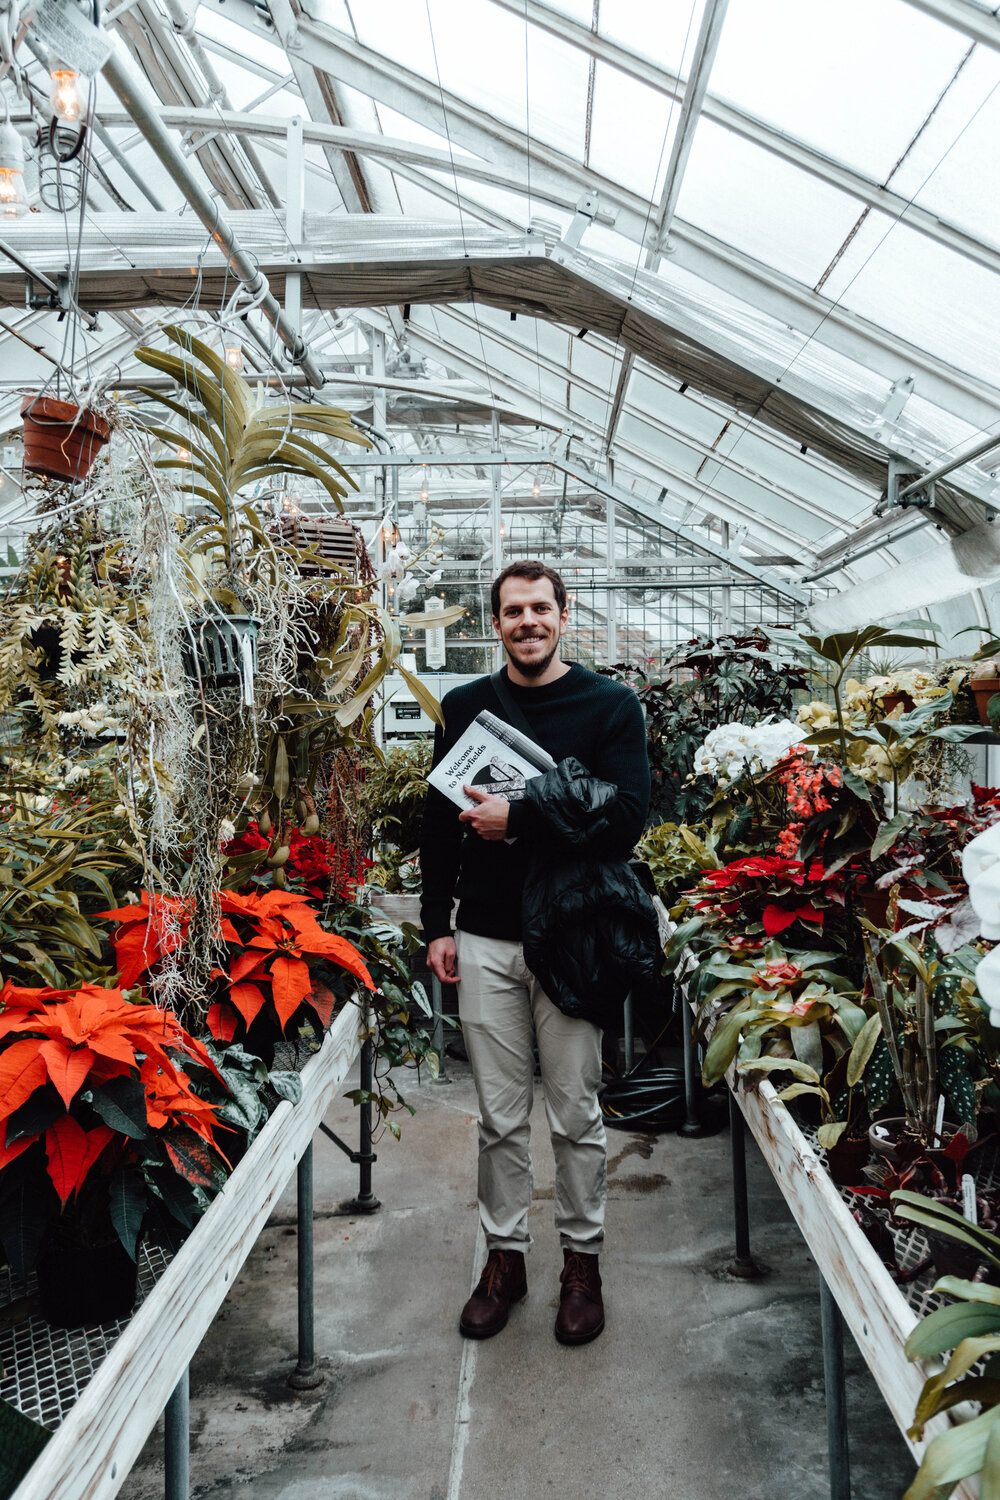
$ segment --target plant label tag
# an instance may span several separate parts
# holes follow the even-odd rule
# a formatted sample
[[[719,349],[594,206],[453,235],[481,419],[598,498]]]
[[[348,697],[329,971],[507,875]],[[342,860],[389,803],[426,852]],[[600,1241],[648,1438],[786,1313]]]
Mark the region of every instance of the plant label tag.
[[[969,1223],[976,1225],[978,1221],[975,1183],[973,1177],[967,1173],[962,1176],[961,1183],[963,1210],[963,1215]]]
[[[32,24],[32,31],[60,61],[70,66],[82,75],[92,78],[100,71],[113,49],[110,37],[98,27],[70,0],[39,0]]]
[[[934,1141],[936,1145],[941,1143],[942,1136],[943,1120],[946,1100],[944,1094],[940,1094],[938,1101],[936,1116]]]

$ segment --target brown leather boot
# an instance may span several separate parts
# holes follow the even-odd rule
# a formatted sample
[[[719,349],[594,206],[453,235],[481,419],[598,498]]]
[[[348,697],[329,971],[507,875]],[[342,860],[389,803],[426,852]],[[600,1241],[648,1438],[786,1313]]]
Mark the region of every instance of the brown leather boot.
[[[584,1344],[597,1337],[604,1330],[605,1320],[597,1255],[564,1249],[564,1267],[560,1277],[561,1286],[560,1305],[555,1325],[555,1336],[560,1343],[571,1345]]]
[[[500,1331],[507,1323],[510,1306],[524,1297],[527,1291],[525,1261],[524,1255],[517,1251],[494,1250],[490,1252],[478,1284],[462,1311],[459,1328],[463,1336],[480,1339],[491,1337]]]

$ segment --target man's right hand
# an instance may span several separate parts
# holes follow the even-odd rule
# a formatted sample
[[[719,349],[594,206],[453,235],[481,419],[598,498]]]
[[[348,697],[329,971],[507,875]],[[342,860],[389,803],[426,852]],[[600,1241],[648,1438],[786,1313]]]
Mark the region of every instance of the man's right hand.
[[[454,938],[450,936],[433,939],[428,946],[428,965],[440,982],[452,984],[459,982],[459,975],[457,971],[457,951]]]

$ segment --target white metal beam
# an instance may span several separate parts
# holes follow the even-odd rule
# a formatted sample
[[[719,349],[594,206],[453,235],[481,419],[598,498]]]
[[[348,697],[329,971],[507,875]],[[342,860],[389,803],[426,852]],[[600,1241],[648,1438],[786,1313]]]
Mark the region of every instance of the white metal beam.
[[[709,77],[720,40],[729,0],[706,0],[690,74],[684,90],[683,102],[672,146],[663,188],[645,255],[645,269],[654,271],[658,269],[666,240],[674,215],[707,89]],[[605,437],[605,449],[611,451],[635,360],[634,351],[626,350],[622,361]]]
[[[1000,51],[1000,19],[995,12],[966,0],[907,0],[908,3],[970,37],[975,41]]]

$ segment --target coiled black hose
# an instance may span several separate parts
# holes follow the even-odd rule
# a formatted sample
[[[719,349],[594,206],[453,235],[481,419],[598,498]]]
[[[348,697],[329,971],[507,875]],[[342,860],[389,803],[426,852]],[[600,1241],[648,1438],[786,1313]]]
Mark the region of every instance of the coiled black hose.
[[[598,1093],[605,1124],[610,1128],[639,1129],[652,1132],[677,1130],[686,1117],[684,1070],[676,1066],[640,1070],[636,1068],[623,1077],[609,1079]]]

